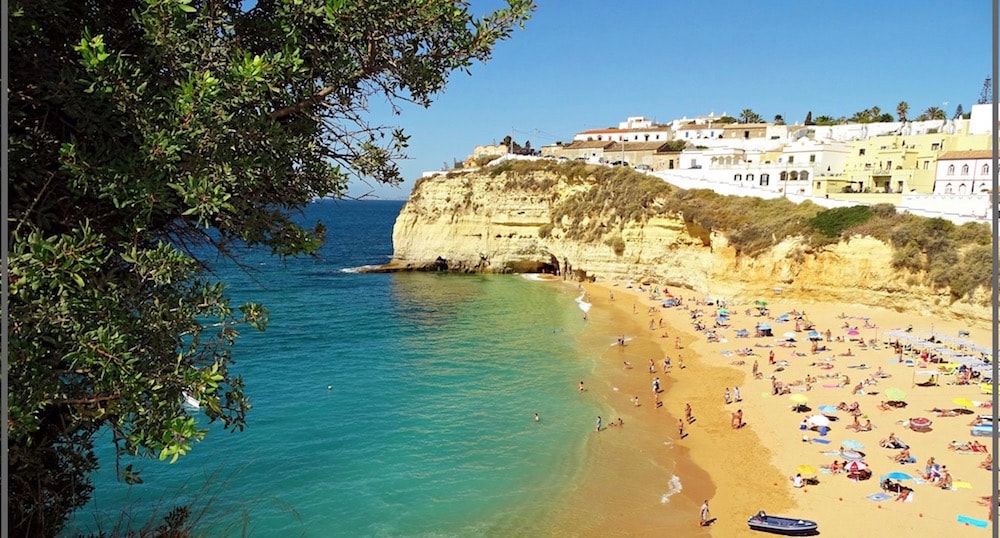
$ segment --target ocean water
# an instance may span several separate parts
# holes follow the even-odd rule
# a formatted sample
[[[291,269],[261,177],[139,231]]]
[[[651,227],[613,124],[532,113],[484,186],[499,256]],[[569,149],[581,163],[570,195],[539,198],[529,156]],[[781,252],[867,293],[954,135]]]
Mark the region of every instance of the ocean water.
[[[329,230],[326,244],[318,256],[284,261],[253,250],[239,256],[249,273],[221,260],[212,265],[219,278],[227,282],[236,304],[248,299],[266,304],[271,320],[264,334],[247,328],[237,343],[235,370],[243,375],[253,405],[245,432],[228,433],[213,425],[208,438],[175,464],[144,460],[134,462],[146,483],[130,487],[117,481],[112,452],[105,446],[93,501],[76,514],[64,535],[112,530],[122,521],[137,526],[177,504],[189,504],[199,519],[199,530],[207,536],[452,536],[525,534],[544,528],[544,523],[583,468],[586,443],[602,404],[578,393],[575,386],[593,370],[602,350],[580,349],[581,307],[575,287],[516,275],[380,274],[358,272],[356,268],[386,263],[392,254],[391,229],[403,202],[322,200],[309,205],[302,218],[307,222],[323,221]]]

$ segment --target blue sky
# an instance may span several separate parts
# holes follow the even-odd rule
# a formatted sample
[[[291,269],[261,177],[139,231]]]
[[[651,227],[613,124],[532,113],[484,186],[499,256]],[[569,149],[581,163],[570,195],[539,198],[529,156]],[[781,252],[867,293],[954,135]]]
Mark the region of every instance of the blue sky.
[[[589,0],[541,0],[531,19],[507,41],[498,44],[489,63],[474,65],[470,75],[457,72],[429,109],[404,106],[402,115],[375,119],[401,126],[412,137],[407,159],[399,163],[406,180],[400,188],[355,183],[350,190],[352,196],[367,194],[383,199],[405,199],[420,174],[469,155],[475,145],[496,142],[512,132],[519,144],[529,139],[533,148],[571,139],[576,131],[614,126],[629,116],[644,116],[660,121],[715,112],[736,116],[748,107],[770,121],[778,113],[789,123],[802,122],[807,112],[838,117],[875,106],[893,114],[899,101],[909,102],[911,118],[932,105],[943,108],[950,118],[960,103],[967,112],[979,97],[984,79],[991,74],[992,10],[988,0],[965,0],[945,3],[928,0],[710,0],[623,0],[616,2]],[[496,0],[471,0],[474,10],[492,9],[501,4]]]

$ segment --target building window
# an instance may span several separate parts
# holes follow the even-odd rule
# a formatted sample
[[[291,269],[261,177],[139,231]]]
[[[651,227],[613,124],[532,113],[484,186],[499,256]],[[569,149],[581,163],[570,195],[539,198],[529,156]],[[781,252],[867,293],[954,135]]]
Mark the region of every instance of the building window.
[[[782,171],[779,176],[779,180],[782,182],[783,182],[787,181],[788,175],[788,173],[784,171]]]
[[[801,171],[799,175],[799,179],[803,181],[807,181],[809,177],[809,173],[806,171]]]
[[[932,151],[936,151],[940,150],[941,144],[939,143],[932,143],[931,145],[931,149]]]
[[[969,166],[970,165],[966,164],[964,165],[963,165],[961,173],[964,176],[969,174]]]
[[[754,180],[754,175],[752,174],[747,174],[746,179],[746,181],[751,182]]]
[[[798,171],[791,171],[789,175],[789,180],[792,181],[796,181],[799,179],[799,175]]]
[[[741,174],[735,174],[734,177],[734,181],[741,181],[742,179],[742,178]]]
[[[947,175],[951,176],[954,175],[955,171],[955,166],[953,165],[949,165],[947,169]]]
[[[989,175],[989,166],[988,164],[984,164],[982,167],[982,175]]]
[[[811,163],[815,163],[816,161],[816,156],[815,154],[811,154],[809,158],[809,162]]]
[[[769,174],[765,173],[764,173],[760,175],[759,185],[762,186],[768,186],[769,184]]]
[[[864,156],[866,151],[865,148],[861,148],[860,147],[858,156]]]
[[[966,185],[963,183],[959,185],[959,187],[958,191],[960,195],[962,195],[966,194]]]
[[[947,183],[945,187],[945,189],[944,193],[947,194],[953,194],[953,191],[951,183]]]
[[[788,163],[790,164],[794,163],[794,155],[790,155],[788,158]]]
[[[925,160],[923,164],[923,168],[924,170],[928,170],[930,161],[929,160]]]

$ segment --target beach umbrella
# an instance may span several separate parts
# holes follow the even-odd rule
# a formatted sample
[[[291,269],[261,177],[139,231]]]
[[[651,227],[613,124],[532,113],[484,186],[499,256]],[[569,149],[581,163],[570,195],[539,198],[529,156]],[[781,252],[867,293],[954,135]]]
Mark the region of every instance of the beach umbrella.
[[[783,334],[784,337],[790,339],[795,339],[797,335],[796,334],[795,332],[787,332]]]
[[[840,452],[841,457],[845,458],[846,460],[853,461],[860,461],[864,458],[864,454],[855,450],[847,449],[842,449]]]
[[[771,329],[771,325],[768,323],[762,323],[758,325],[758,328],[763,330],[767,330]]]
[[[904,401],[906,398],[906,392],[901,389],[894,387],[885,390],[885,395],[888,401]]]
[[[756,302],[755,300],[755,306],[762,307],[762,306],[766,306],[768,303],[765,301],[761,300],[757,300]]]
[[[818,407],[818,410],[822,413],[828,413],[832,414],[837,412],[837,408],[835,406],[829,405],[823,405]]]
[[[728,316],[730,310],[723,308],[717,311],[718,315],[723,316]]]
[[[856,336],[860,334],[859,331],[852,329],[847,332],[848,335],[852,336]]]
[[[974,405],[972,401],[966,398],[953,398],[953,403],[962,407],[973,407]]]
[[[796,470],[797,473],[807,477],[814,476],[816,475],[818,471],[814,466],[805,464],[797,466]]]
[[[808,398],[805,394],[797,393],[789,396],[789,399],[797,404],[802,405],[808,403]]]
[[[843,447],[854,450],[858,450],[864,447],[862,443],[858,441],[848,439],[850,440],[844,440],[841,444]]]
[[[826,426],[830,426],[830,419],[823,415],[812,415],[805,421],[809,424],[819,427]]]
[[[912,480],[913,478],[912,476],[906,473],[902,472],[892,472],[881,477],[880,480],[884,481],[885,479],[898,480]]]
[[[722,323],[728,323],[729,321],[730,320],[726,317],[718,317],[717,319],[716,317],[716,322],[721,324]]]
[[[821,335],[816,331],[812,330],[807,333],[808,338],[817,340],[822,339]]]
[[[864,462],[859,460],[857,461],[851,461],[844,465],[844,469],[848,472],[856,472],[866,470],[869,466]]]

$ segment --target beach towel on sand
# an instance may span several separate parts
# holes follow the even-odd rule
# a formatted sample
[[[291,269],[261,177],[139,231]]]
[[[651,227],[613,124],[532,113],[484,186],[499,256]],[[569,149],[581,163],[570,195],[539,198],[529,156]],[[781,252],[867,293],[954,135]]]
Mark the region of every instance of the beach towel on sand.
[[[814,442],[822,444],[830,444],[830,440],[826,439],[818,438],[815,437],[810,440]]]
[[[988,526],[988,522],[984,520],[975,519],[968,516],[958,515],[956,518],[958,522],[963,523],[977,527],[981,528],[985,528]]]
[[[874,494],[868,495],[866,498],[872,501],[879,502],[888,500],[893,498],[893,496],[888,494],[884,492],[879,492]]]

